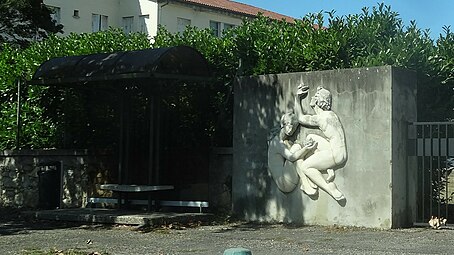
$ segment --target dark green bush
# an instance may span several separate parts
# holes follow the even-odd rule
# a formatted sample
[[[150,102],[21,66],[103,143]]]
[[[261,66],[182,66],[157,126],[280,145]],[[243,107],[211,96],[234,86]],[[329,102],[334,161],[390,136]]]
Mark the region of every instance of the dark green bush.
[[[183,45],[191,46],[200,51],[208,61],[216,78],[215,82],[206,86],[202,92],[188,85],[182,87],[185,97],[173,98],[174,102],[169,102],[169,111],[176,101],[188,107],[182,112],[187,118],[185,124],[205,122],[201,127],[212,140],[212,145],[231,145],[232,82],[236,74],[247,75],[321,70],[389,65],[417,70],[421,85],[418,117],[422,120],[440,120],[452,118],[452,110],[454,103],[448,91],[453,86],[454,72],[454,33],[448,29],[436,40],[431,39],[427,31],[419,29],[414,22],[405,27],[397,12],[392,11],[388,6],[381,4],[371,9],[364,8],[361,13],[338,17],[331,13],[326,23],[321,13],[307,16],[293,24],[260,16],[256,19],[244,20],[242,25],[225,32],[222,37],[214,37],[210,30],[202,30],[189,26],[184,33],[171,34],[161,27],[151,46],[145,36],[140,34],[125,35],[117,30],[92,34],[72,35],[63,38],[52,37],[21,51],[5,45],[0,56],[0,87],[1,93],[0,148],[13,148],[15,135],[15,117],[16,87],[14,83],[17,78],[29,79],[39,64],[51,57],[126,50]],[[23,145],[30,147],[41,147],[60,146],[64,127],[73,116],[61,107],[63,101],[77,97],[69,92],[63,96],[61,91],[31,85],[24,96],[24,136]],[[96,133],[81,126],[72,132],[78,141],[86,141],[86,137],[93,138]],[[209,110],[202,114],[196,112],[201,110],[196,107],[189,107],[189,102],[196,102],[200,105],[209,105]],[[74,109],[83,108],[83,96],[74,101]],[[84,123],[89,123],[91,116],[80,116]],[[77,114],[83,111],[79,109]]]
[[[65,37],[51,36],[44,41],[35,43],[23,50],[4,44],[0,56],[0,83],[1,99],[0,110],[1,114],[0,123],[0,149],[13,149],[15,145],[16,130],[17,80],[29,80],[40,64],[49,59],[56,57],[118,51],[123,51],[150,48],[150,42],[145,34],[136,33],[125,35],[121,30],[113,29],[104,32],[81,34],[71,34]],[[71,133],[73,144],[67,144],[66,146],[82,147],[87,145],[95,133],[103,133],[94,131],[89,115],[93,110],[83,108],[83,103],[89,95],[85,93],[77,93],[71,90],[64,90],[53,87],[35,86],[26,86],[22,95],[22,124],[21,147],[34,148],[65,147],[65,134]],[[97,121],[103,123],[102,118]]]

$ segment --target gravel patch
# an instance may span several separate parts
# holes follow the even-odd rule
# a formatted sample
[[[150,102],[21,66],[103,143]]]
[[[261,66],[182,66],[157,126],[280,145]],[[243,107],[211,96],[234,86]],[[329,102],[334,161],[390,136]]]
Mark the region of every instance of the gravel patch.
[[[75,249],[85,251],[89,253],[97,252],[104,254],[222,254],[225,249],[236,247],[243,247],[251,250],[253,254],[278,254],[282,255],[299,254],[454,254],[453,240],[454,236],[454,231],[447,229],[435,230],[427,228],[417,228],[390,230],[382,230],[359,228],[329,227],[313,226],[300,226],[280,224],[260,224],[240,222],[202,226],[198,225],[184,226],[173,224],[147,229],[121,225],[105,225],[99,224],[85,225],[73,223],[65,223],[49,221],[29,221],[15,217],[1,217],[0,222],[0,254],[20,254],[25,250]]]

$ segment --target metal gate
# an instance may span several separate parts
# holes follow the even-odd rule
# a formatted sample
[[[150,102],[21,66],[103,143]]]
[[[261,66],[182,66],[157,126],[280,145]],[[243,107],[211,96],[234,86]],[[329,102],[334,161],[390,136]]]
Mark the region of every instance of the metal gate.
[[[416,223],[427,223],[431,216],[448,219],[454,219],[454,174],[451,174],[454,167],[454,122],[416,122],[409,125],[409,130],[408,134],[409,142],[409,156],[417,157],[417,169],[409,169],[417,172],[417,184],[416,193],[417,202]]]

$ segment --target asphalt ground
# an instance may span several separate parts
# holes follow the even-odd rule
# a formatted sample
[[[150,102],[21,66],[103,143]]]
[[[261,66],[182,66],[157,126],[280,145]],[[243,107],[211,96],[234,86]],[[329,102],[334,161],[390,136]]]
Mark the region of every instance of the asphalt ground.
[[[35,250],[48,251],[73,250],[82,251],[87,254],[132,254],[222,254],[227,248],[242,247],[251,250],[252,254],[407,254],[454,254],[454,231],[450,229],[435,230],[427,227],[387,230],[341,227],[303,226],[283,224],[262,224],[237,221],[231,222],[188,223],[188,224],[169,223],[159,226],[143,228],[135,226],[100,224],[88,224],[22,219],[16,212],[0,213],[0,254],[23,254]]]

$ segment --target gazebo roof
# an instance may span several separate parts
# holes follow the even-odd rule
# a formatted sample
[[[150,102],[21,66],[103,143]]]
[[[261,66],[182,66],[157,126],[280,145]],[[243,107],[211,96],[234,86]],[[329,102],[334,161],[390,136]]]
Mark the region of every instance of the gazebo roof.
[[[53,58],[45,62],[38,68],[30,82],[32,84],[51,85],[94,82],[144,78],[167,79],[204,80],[209,80],[212,78],[207,61],[197,50],[187,46],[174,46],[176,47],[160,48],[132,51],[61,57]]]

